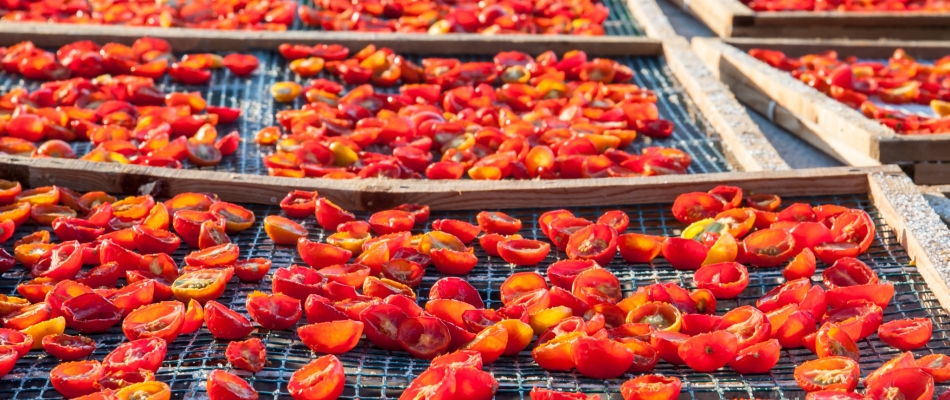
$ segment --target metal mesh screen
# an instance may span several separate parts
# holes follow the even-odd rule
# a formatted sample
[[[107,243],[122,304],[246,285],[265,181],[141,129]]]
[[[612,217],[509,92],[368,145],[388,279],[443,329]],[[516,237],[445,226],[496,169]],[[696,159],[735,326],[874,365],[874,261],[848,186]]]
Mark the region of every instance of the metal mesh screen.
[[[203,169],[240,173],[267,175],[267,169],[263,164],[261,156],[274,152],[274,146],[260,146],[253,142],[254,134],[264,127],[276,125],[275,113],[281,110],[301,107],[306,103],[302,96],[292,104],[275,103],[268,90],[274,82],[295,81],[305,84],[309,79],[300,78],[288,68],[286,60],[276,52],[258,50],[253,54],[259,58],[261,65],[250,78],[238,78],[225,69],[215,70],[208,84],[200,86],[185,85],[173,80],[167,75],[155,84],[165,92],[200,92],[209,105],[235,107],[242,109],[242,117],[233,123],[218,125],[219,136],[236,130],[241,133],[242,141],[236,153],[222,158],[221,164]],[[677,148],[689,154],[693,160],[688,173],[725,172],[733,169],[724,155],[720,139],[673,76],[664,59],[660,57],[624,57],[617,60],[631,67],[635,72],[634,84],[656,91],[660,116],[674,122],[675,128],[670,138],[654,139],[640,135],[628,149],[638,154],[642,148],[650,145]],[[21,77],[0,72],[0,94],[16,87],[24,87],[32,90],[39,87],[39,82],[25,80]],[[73,146],[79,157],[92,149],[90,142],[74,142]],[[460,56],[461,61],[491,61],[489,56]],[[318,77],[340,82],[335,76],[324,71]],[[377,90],[398,93],[398,87]],[[418,62],[426,56],[410,56],[412,60]],[[183,165],[190,169],[195,167],[186,161]],[[346,85],[345,90],[353,89],[352,85]]]
[[[931,318],[934,323],[934,334],[927,346],[914,352],[917,357],[933,352],[946,353],[950,344],[950,316],[942,309],[890,229],[865,195],[788,198],[786,204],[800,201],[815,205],[832,203],[866,210],[877,224],[877,237],[868,252],[860,257],[884,279],[895,284],[896,294],[885,312],[885,320],[916,317]],[[763,398],[792,399],[805,397],[792,377],[795,365],[815,356],[803,348],[782,351],[781,361],[769,374],[741,376],[727,368],[711,373],[700,373],[661,361],[654,372],[680,377],[683,382],[683,399],[731,398]],[[428,362],[411,358],[406,353],[381,351],[365,339],[354,350],[340,357],[348,374],[343,398],[396,398],[414,377],[427,367]],[[503,357],[487,368],[500,383],[497,399],[525,399],[533,386],[603,395],[611,399],[619,399],[619,387],[630,375],[618,379],[604,380],[584,378],[573,372],[547,372],[534,364],[529,348],[516,357]],[[224,355],[227,341],[215,340],[205,328],[193,334],[181,336],[169,346],[168,357],[156,377],[172,386],[174,399],[205,399],[204,382],[210,370],[229,367]],[[272,332],[258,329],[251,336],[261,338],[267,346],[269,365],[257,375],[235,370],[259,391],[262,399],[290,399],[286,386],[292,373],[315,357],[291,331]],[[0,399],[59,398],[48,381],[47,372],[59,362],[41,351],[33,351],[18,362],[12,373],[0,379]],[[669,203],[631,206],[570,208],[578,217],[595,218],[604,211],[616,208],[624,211],[632,218],[628,231],[660,235],[676,235],[684,226],[672,217]],[[563,255],[553,252],[539,266],[513,268],[501,260],[489,257],[476,245],[479,264],[466,279],[479,290],[488,307],[500,307],[499,287],[512,272],[532,270],[544,274],[548,265]],[[632,294],[636,287],[659,282],[673,282],[693,289],[692,272],[674,271],[665,260],[659,259],[652,265],[626,263],[618,257],[607,267],[621,279],[625,296]],[[232,239],[241,246],[241,257],[263,257],[273,259],[274,269],[302,262],[293,247],[275,246],[266,235],[260,222]],[[780,269],[754,269],[750,271],[750,284],[738,299],[718,301],[718,315],[741,305],[752,304],[767,291],[783,282]],[[874,335],[858,342],[861,352],[861,369],[865,375],[901,352],[884,344]],[[230,282],[219,301],[246,315],[244,303],[247,295],[255,290],[270,291],[270,277],[257,284]],[[536,225],[538,216],[548,210],[540,209],[505,210],[524,223],[521,234],[527,238],[546,240]],[[107,333],[92,335],[99,345],[92,358],[101,359],[125,338],[117,326]],[[0,276],[0,293],[15,294],[15,285],[30,278],[20,266]],[[420,305],[424,303],[429,289],[441,276],[431,267],[417,291]],[[452,218],[475,222],[475,211],[432,212],[431,219]],[[325,234],[311,217],[303,223],[311,232],[311,239],[323,239]],[[259,222],[266,215],[281,211],[275,206],[251,206]],[[174,255],[180,264],[186,252],[184,247]],[[943,393],[948,385],[940,384],[936,392]],[[17,238],[31,230],[20,228]],[[818,275],[825,266],[819,265]]]
[[[626,0],[601,0],[601,3],[609,9],[609,14],[607,19],[603,24],[605,34],[609,36],[643,36],[644,34],[640,26],[633,17],[629,9],[626,4]],[[295,16],[295,20],[289,29],[294,30],[321,30],[323,28],[304,25],[298,16]],[[298,0],[298,4],[313,7],[314,1],[312,0]]]

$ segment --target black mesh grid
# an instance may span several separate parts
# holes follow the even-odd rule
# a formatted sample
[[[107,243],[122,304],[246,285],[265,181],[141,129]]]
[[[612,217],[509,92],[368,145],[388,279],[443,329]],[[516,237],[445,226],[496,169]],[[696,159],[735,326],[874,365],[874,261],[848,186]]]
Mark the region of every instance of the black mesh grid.
[[[242,109],[242,117],[230,124],[222,124],[217,127],[220,136],[235,130],[241,132],[242,140],[236,153],[222,158],[221,164],[201,169],[260,175],[267,175],[267,169],[263,164],[261,156],[274,152],[274,146],[261,146],[253,142],[254,134],[264,127],[276,125],[275,113],[283,109],[300,108],[305,104],[305,99],[299,98],[292,104],[276,103],[268,91],[273,83],[287,80],[305,83],[310,80],[300,78],[288,68],[286,60],[276,52],[257,51],[253,54],[259,58],[261,65],[255,73],[247,78],[236,77],[225,69],[215,70],[208,84],[203,86],[190,86],[174,81],[167,75],[155,84],[165,92],[201,92],[208,105],[234,107]],[[654,145],[677,148],[689,154],[693,160],[688,173],[726,172],[733,169],[724,155],[720,139],[673,76],[664,59],[660,57],[624,57],[617,60],[631,67],[635,72],[634,84],[656,91],[660,116],[673,122],[675,127],[671,138],[657,140],[640,135],[628,149],[637,153],[644,147]],[[0,71],[0,94],[16,87],[23,87],[32,90],[39,86],[39,82],[26,80]],[[85,154],[93,148],[89,142],[73,142],[78,157]],[[462,61],[490,60],[490,57],[460,56]],[[319,77],[341,82],[337,77],[324,71]],[[381,91],[398,92],[398,88],[386,88]],[[411,56],[417,63],[424,56]],[[195,168],[186,161],[185,168]],[[354,87],[347,85],[345,91]]]
[[[896,294],[886,310],[884,320],[919,317],[930,318],[934,323],[934,334],[927,346],[914,352],[917,357],[932,353],[946,353],[950,344],[950,316],[942,309],[890,229],[865,195],[810,197],[786,200],[786,204],[805,202],[814,205],[830,203],[867,210],[877,225],[877,237],[869,251],[860,257],[884,279],[895,284]],[[731,398],[768,398],[791,399],[804,397],[792,376],[795,365],[816,356],[803,349],[783,350],[780,362],[769,374],[740,376],[727,367],[713,373],[699,373],[661,361],[654,372],[679,377],[683,382],[683,399]],[[365,339],[354,350],[340,357],[348,374],[343,398],[396,398],[412,379],[425,369],[429,362],[411,358],[406,353],[381,351]],[[503,357],[487,368],[500,383],[497,399],[525,399],[531,387],[538,386],[568,391],[582,391],[615,399],[619,398],[619,386],[632,375],[617,379],[604,380],[584,378],[573,372],[546,372],[533,363],[529,348],[516,357]],[[204,399],[204,382],[210,370],[229,367],[223,354],[228,341],[215,340],[205,328],[193,334],[181,336],[169,346],[169,355],[156,377],[172,386],[174,399]],[[292,373],[315,357],[290,331],[274,332],[258,329],[251,336],[261,338],[267,346],[269,365],[257,375],[236,371],[259,391],[262,399],[290,399],[285,387]],[[12,373],[0,379],[0,399],[59,398],[48,382],[47,373],[58,361],[40,351],[33,351],[18,362]],[[622,209],[632,218],[628,231],[660,235],[676,235],[684,226],[671,216],[669,203],[627,206],[569,208],[577,215],[591,219],[610,209]],[[512,272],[533,270],[543,274],[550,263],[563,255],[552,252],[539,266],[514,268],[500,260],[488,256],[476,245],[479,265],[465,278],[479,290],[488,307],[500,307],[499,287]],[[626,263],[618,257],[606,267],[621,279],[625,296],[631,294],[636,287],[658,282],[672,282],[693,289],[692,272],[674,271],[665,260],[659,259],[652,265]],[[251,228],[232,239],[241,247],[241,257],[263,257],[273,259],[274,269],[301,262],[294,248],[274,245],[264,233],[260,222],[265,215],[280,212],[275,206],[251,206],[259,221]],[[718,301],[718,315],[741,305],[752,304],[768,290],[782,283],[781,269],[754,269],[750,270],[750,285],[737,299]],[[872,335],[858,343],[861,350],[861,370],[865,375],[899,353]],[[230,282],[219,301],[246,315],[244,300],[254,290],[270,291],[270,277],[258,284]],[[519,209],[505,211],[524,222],[522,236],[545,240],[535,222],[544,209]],[[92,335],[99,345],[92,358],[101,359],[125,338],[116,326],[107,333]],[[0,276],[0,293],[15,294],[15,285],[30,278],[20,266]],[[420,304],[424,304],[429,288],[441,277],[431,266],[417,291]],[[433,212],[430,221],[439,218],[455,218],[475,223],[475,211]],[[314,241],[326,235],[311,218],[303,222]],[[186,250],[184,245],[174,256],[181,263]],[[818,282],[824,266],[820,264],[813,281]],[[17,230],[17,238],[31,230],[27,227]],[[946,391],[946,384],[937,387],[937,394]],[[9,250],[11,240],[4,245]]]
[[[605,34],[611,36],[643,36],[643,30],[633,17],[629,9],[626,4],[626,0],[600,0],[609,10],[608,18],[603,23]],[[294,23],[288,28],[292,30],[321,30],[323,28],[304,25],[298,16],[295,16]],[[312,0],[298,0],[298,4],[313,7],[314,1]]]

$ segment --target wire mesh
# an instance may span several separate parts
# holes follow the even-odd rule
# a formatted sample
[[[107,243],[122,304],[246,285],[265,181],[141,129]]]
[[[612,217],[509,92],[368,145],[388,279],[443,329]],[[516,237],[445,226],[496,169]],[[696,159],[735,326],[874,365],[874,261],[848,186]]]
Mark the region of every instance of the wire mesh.
[[[632,16],[625,0],[601,0],[601,3],[609,9],[609,13],[608,17],[603,24],[605,34],[609,36],[644,36],[643,30]],[[322,30],[321,27],[308,26],[302,23],[299,16],[295,16],[295,20],[289,29],[296,30]],[[299,0],[298,4],[313,7],[315,1],[311,0]]]
[[[950,347],[950,316],[940,306],[891,230],[865,194],[840,196],[821,196],[787,199],[785,203],[834,204],[866,210],[876,223],[877,237],[869,251],[859,257],[885,280],[895,284],[896,294],[884,312],[884,320],[919,317],[932,319],[934,325],[933,336],[927,346],[913,352],[918,357],[932,353],[946,353]],[[708,399],[759,398],[792,399],[805,397],[792,377],[796,365],[815,356],[803,349],[783,349],[779,364],[767,375],[740,375],[727,368],[711,373],[700,373],[661,361],[654,372],[679,377],[683,382],[683,399]],[[364,339],[350,352],[339,357],[344,365],[347,377],[342,399],[397,398],[410,381],[427,367],[429,362],[411,358],[405,353],[380,350]],[[224,352],[228,341],[215,340],[204,327],[194,334],[183,335],[169,345],[169,355],[155,377],[171,386],[174,399],[201,399],[206,397],[204,381],[211,370],[229,368]],[[530,356],[530,348],[515,357],[503,357],[487,368],[499,382],[498,399],[526,399],[531,388],[537,386],[559,390],[601,394],[606,399],[619,399],[619,385],[631,376],[607,380],[584,378],[573,372],[549,372],[539,368]],[[292,373],[316,357],[291,331],[269,331],[257,328],[251,336],[262,339],[267,348],[269,365],[257,375],[238,370],[231,370],[248,380],[259,392],[262,399],[290,399],[286,386]],[[0,379],[0,399],[60,398],[48,381],[48,373],[59,361],[40,351],[33,351],[17,362],[13,371]],[[478,264],[466,278],[480,293],[487,307],[500,307],[499,287],[512,272],[536,271],[544,275],[548,265],[564,255],[553,252],[539,265],[532,267],[513,267],[502,260],[489,256],[476,244]],[[658,235],[676,235],[684,226],[672,217],[669,203],[608,207],[569,207],[578,216],[593,219],[609,209],[621,209],[631,217],[629,231]],[[294,247],[273,245],[259,223],[265,215],[281,212],[276,206],[247,206],[256,214],[258,222],[250,229],[232,238],[241,248],[241,257],[263,257],[273,260],[273,269],[302,263]],[[632,294],[636,287],[661,282],[673,282],[690,289],[694,288],[691,271],[674,271],[664,259],[658,259],[652,264],[628,264],[618,257],[607,266],[622,281],[624,296]],[[718,315],[741,305],[752,304],[767,291],[784,282],[780,270],[751,268],[750,284],[737,299],[717,301]],[[873,335],[858,342],[861,353],[861,369],[865,375],[899,353]],[[245,297],[255,290],[270,292],[270,276],[259,283],[239,283],[232,281],[218,301],[245,315]],[[545,209],[518,209],[505,211],[523,222],[522,236],[546,241],[537,226],[537,219]],[[106,333],[91,335],[99,346],[91,358],[101,359],[125,339],[118,327]],[[0,293],[15,294],[15,285],[30,278],[23,268],[19,267],[0,275]],[[441,276],[431,266],[417,291],[420,306],[425,303],[429,289]],[[475,223],[476,211],[432,212],[430,219],[453,218]],[[322,240],[326,235],[312,217],[303,222],[313,240]],[[187,251],[184,245],[174,256],[179,265]],[[813,282],[818,282],[825,266],[820,264]],[[20,228],[15,238],[28,234],[29,229]],[[936,393],[946,392],[947,384],[939,384]],[[9,250],[11,240],[4,245]]]
[[[219,165],[199,169],[263,175],[268,173],[261,156],[275,152],[275,146],[261,146],[253,142],[254,133],[265,127],[276,125],[275,112],[286,109],[298,109],[305,104],[305,99],[299,98],[292,104],[275,103],[268,90],[275,82],[294,81],[304,84],[310,80],[301,78],[288,68],[288,63],[279,53],[270,51],[254,51],[260,62],[260,67],[248,78],[236,77],[225,69],[215,70],[207,84],[200,86],[185,85],[175,81],[167,75],[156,82],[156,86],[165,92],[200,92],[210,106],[221,106],[241,108],[242,117],[230,124],[222,124],[217,127],[220,136],[235,130],[241,133],[241,144],[236,152],[223,158]],[[624,57],[617,60],[636,71],[633,83],[656,92],[660,117],[672,121],[675,127],[672,135],[665,139],[653,139],[643,136],[637,138],[628,150],[638,153],[645,146],[660,146],[676,148],[688,153],[693,161],[687,173],[725,172],[733,169],[723,152],[721,140],[676,80],[662,57]],[[19,76],[0,72],[0,93],[5,93],[16,86],[33,90],[39,87],[40,82],[26,80]],[[89,142],[74,142],[73,147],[79,157],[93,149]],[[491,61],[488,56],[458,56],[463,61]],[[317,77],[343,83],[334,75],[323,71]],[[396,93],[398,88],[377,88],[378,91]],[[419,62],[426,56],[410,56],[411,61]],[[191,169],[199,168],[185,161],[183,167]],[[353,89],[354,85],[344,85],[346,91]]]

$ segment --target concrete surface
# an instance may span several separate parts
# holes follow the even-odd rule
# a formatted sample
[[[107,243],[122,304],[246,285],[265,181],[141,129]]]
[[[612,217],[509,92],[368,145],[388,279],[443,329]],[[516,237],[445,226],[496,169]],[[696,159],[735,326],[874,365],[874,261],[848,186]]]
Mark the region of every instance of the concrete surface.
[[[769,121],[766,117],[748,108],[748,112],[763,133],[786,163],[794,169],[841,166],[841,163]],[[687,12],[665,0],[657,0],[660,7],[669,20],[675,31],[689,40],[693,37],[714,37],[715,35],[700,21]]]

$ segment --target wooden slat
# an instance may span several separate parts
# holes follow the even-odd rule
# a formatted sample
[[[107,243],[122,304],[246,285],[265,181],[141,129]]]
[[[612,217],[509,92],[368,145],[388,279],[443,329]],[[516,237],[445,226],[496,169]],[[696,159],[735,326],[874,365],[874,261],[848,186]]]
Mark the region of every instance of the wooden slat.
[[[399,53],[416,54],[484,54],[493,55],[502,50],[510,51],[517,50],[537,55],[549,49],[559,54],[576,49],[582,49],[593,55],[607,56],[640,55],[656,55],[662,51],[659,41],[645,37],[553,35],[487,35],[455,34],[439,35],[349,32],[305,31],[263,32],[259,31],[231,31],[176,28],[159,28],[58,24],[14,23],[2,22],[0,26],[0,46],[11,45],[28,39],[42,47],[57,47],[83,38],[101,43],[110,42],[130,44],[140,37],[151,36],[168,40],[176,51],[242,51],[252,49],[275,49],[282,43],[317,44],[341,44],[357,50],[371,44],[390,48]]]
[[[828,26],[841,28],[850,27],[859,27],[883,30],[901,28],[923,29],[928,28],[934,29],[939,28],[943,29],[950,25],[950,13],[916,12],[825,12],[803,11],[783,11],[779,12],[755,12],[753,19],[754,26],[769,27],[780,27],[791,26],[795,27]]]
[[[945,28],[950,25],[950,13],[908,12],[891,13],[887,12],[818,12],[806,11],[754,12],[737,0],[671,0],[676,4],[691,11],[705,23],[720,37],[793,38],[831,38],[870,39],[891,38],[909,40],[950,40],[950,30]]]
[[[746,6],[737,0],[669,0],[678,6],[691,12],[701,20],[715,33],[721,37],[729,37],[733,36],[733,26],[746,26],[752,24],[755,13]]]
[[[729,182],[750,191],[790,196],[867,193],[867,172],[900,173],[898,168],[890,166],[863,169],[846,167],[821,169],[766,172],[743,172],[634,178],[539,181],[411,181],[378,179],[356,180],[302,179],[237,174],[195,170],[181,170],[58,159],[40,159],[12,156],[0,156],[0,178],[25,182],[30,186],[61,185],[80,191],[104,191],[112,193],[135,194],[144,191],[165,197],[192,191],[217,193],[225,201],[276,204],[292,189],[315,190],[347,209],[372,210],[390,208],[403,203],[429,204],[433,209],[481,209],[578,206],[667,202],[684,192],[706,191],[717,185]]]
[[[914,182],[920,185],[935,185],[944,184],[950,182],[950,163],[917,163],[913,165],[913,170],[912,175]]]
[[[950,54],[950,41],[933,40],[921,41],[887,40],[856,40],[834,39],[806,39],[784,38],[731,38],[723,40],[728,44],[745,51],[755,48],[765,48],[782,51],[790,56],[797,57],[832,50],[837,51],[841,54],[851,55],[861,58],[889,58],[896,49],[902,49],[912,57],[926,59],[935,60]]]
[[[634,18],[643,29],[647,37],[663,40],[672,39],[678,37],[672,26],[664,13],[660,9],[655,0],[626,0],[628,8]]]
[[[950,310],[950,289],[947,284],[950,280],[950,252],[946,250],[950,240],[950,232],[940,218],[922,197],[913,182],[903,174],[875,173],[869,175],[870,196],[887,225],[896,232],[896,238],[914,261],[917,269],[936,298],[944,309]]]

